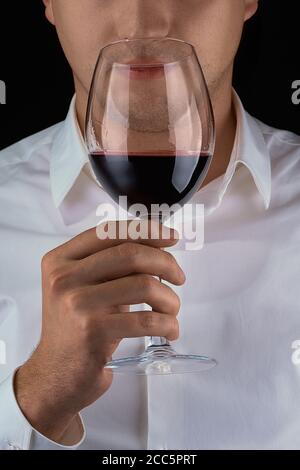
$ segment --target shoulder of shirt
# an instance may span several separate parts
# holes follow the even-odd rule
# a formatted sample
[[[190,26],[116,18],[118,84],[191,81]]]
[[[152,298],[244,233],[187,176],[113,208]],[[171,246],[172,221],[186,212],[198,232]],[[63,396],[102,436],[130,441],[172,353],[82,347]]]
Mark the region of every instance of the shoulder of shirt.
[[[254,120],[260,131],[266,145],[271,165],[272,184],[276,189],[276,194],[278,197],[278,201],[287,201],[287,197],[299,201],[300,197],[300,189],[299,185],[300,171],[300,136],[297,134],[290,131],[273,127],[251,116]]]
[[[8,167],[17,166],[24,163],[30,162],[33,156],[37,154],[42,154],[46,147],[50,147],[53,140],[54,135],[63,124],[64,120],[50,127],[36,133],[19,141],[0,151],[0,167],[1,171]]]

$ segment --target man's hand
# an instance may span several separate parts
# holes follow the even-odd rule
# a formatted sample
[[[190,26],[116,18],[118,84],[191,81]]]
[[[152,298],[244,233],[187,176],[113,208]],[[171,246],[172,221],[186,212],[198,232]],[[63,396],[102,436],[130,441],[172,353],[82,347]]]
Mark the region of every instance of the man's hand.
[[[163,336],[170,340],[176,339],[179,334],[177,316],[180,306],[180,300],[173,290],[152,276],[157,276],[175,285],[182,285],[185,280],[184,274],[172,255],[160,248],[171,246],[177,242],[176,233],[170,229],[170,236],[167,240],[162,233],[163,227],[153,220],[151,230],[155,227],[156,236],[148,239],[131,240],[128,234],[127,239],[99,240],[94,227],[48,253],[42,259],[42,270],[43,318],[41,338],[37,348],[31,357],[17,372],[15,379],[16,396],[21,409],[33,427],[49,438],[60,441],[75,419],[78,412],[96,400],[108,390],[112,382],[112,371],[104,367],[123,338],[150,336]],[[129,304],[148,303],[154,311],[129,312]],[[127,234],[130,221],[108,222],[118,225],[124,223]],[[150,222],[144,221],[150,228]]]

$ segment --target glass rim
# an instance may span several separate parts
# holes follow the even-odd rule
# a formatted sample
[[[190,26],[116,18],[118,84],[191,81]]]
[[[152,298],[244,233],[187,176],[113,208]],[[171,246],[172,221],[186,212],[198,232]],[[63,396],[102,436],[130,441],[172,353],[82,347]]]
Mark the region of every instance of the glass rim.
[[[91,124],[91,110],[93,106],[93,102],[94,96],[93,92],[95,87],[99,70],[98,66],[101,60],[109,61],[102,55],[104,49],[105,49],[116,44],[144,40],[170,41],[179,42],[189,46],[191,52],[182,58],[173,62],[149,64],[142,65],[144,66],[151,66],[153,67],[161,65],[167,66],[182,63],[194,55],[195,59],[199,66],[200,73],[203,79],[204,87],[206,89],[208,96],[208,111],[212,120],[212,128],[213,138],[212,136],[213,143],[212,152],[214,152],[216,131],[214,114],[212,104],[204,74],[196,52],[195,48],[192,44],[180,39],[167,36],[157,37],[157,36],[150,37],[125,38],[106,44],[100,51],[97,58],[91,81],[91,85],[89,90],[85,115],[83,137],[87,151],[90,152],[90,140],[89,127]],[[112,62],[113,65],[123,66],[128,68],[139,64],[122,64],[118,62]]]
[[[146,64],[136,63],[124,64],[120,62],[114,61],[110,61],[114,66],[127,68],[129,69],[133,66],[139,65],[145,67],[169,66],[173,65],[178,64],[186,60],[193,55],[196,54],[194,46],[190,43],[181,39],[168,36],[154,36],[150,37],[145,37],[125,38],[117,40],[107,44],[99,51],[98,61],[102,55],[102,60],[105,60],[106,62],[110,62],[103,54],[106,49],[113,46],[121,43],[125,44],[126,43],[140,41],[142,40],[147,41],[168,41],[181,43],[190,47],[190,52],[181,59],[175,61],[169,62],[156,62],[153,64]]]

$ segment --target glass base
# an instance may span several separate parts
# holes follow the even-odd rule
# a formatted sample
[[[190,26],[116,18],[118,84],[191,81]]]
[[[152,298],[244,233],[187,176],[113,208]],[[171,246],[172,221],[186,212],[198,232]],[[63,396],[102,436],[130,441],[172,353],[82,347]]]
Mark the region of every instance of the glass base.
[[[169,346],[149,346],[143,354],[133,357],[129,357],[110,361],[105,366],[105,368],[113,369],[113,372],[122,373],[129,373],[139,375],[162,375],[175,374],[196,373],[205,371],[217,365],[217,361],[211,358],[201,355],[190,355],[178,354]]]

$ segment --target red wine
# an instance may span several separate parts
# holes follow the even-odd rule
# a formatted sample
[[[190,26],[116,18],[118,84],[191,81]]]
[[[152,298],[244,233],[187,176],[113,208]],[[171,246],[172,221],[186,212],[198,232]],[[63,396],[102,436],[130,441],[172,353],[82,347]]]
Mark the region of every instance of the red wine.
[[[92,167],[98,181],[113,199],[118,202],[119,196],[127,196],[128,207],[133,204],[142,203],[150,210],[152,204],[161,204],[166,203],[170,206],[174,204],[184,205],[200,187],[206,175],[211,159],[211,155],[206,153],[177,154],[173,152],[168,153],[150,154],[115,154],[98,152],[90,155]]]

